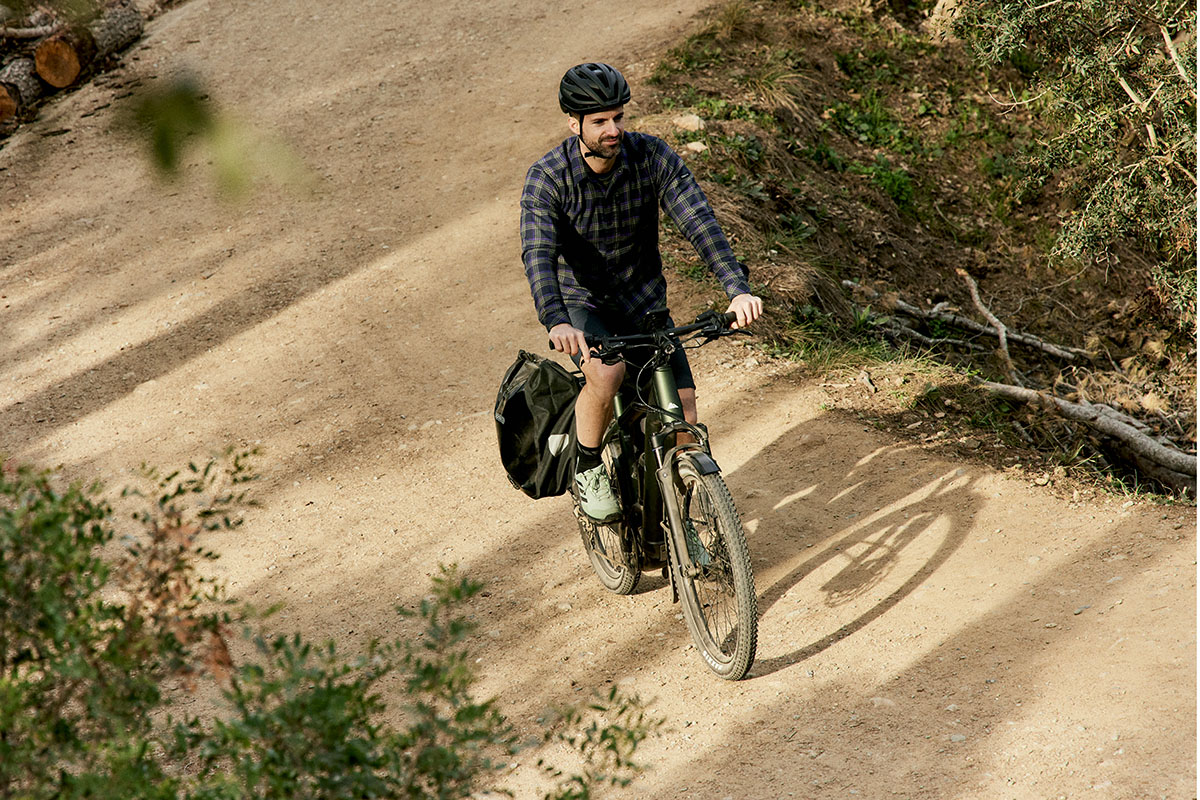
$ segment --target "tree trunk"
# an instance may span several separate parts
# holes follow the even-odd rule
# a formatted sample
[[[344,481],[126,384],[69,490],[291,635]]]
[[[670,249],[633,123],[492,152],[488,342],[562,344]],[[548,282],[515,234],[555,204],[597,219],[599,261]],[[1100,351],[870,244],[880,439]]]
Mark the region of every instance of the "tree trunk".
[[[9,63],[0,72],[0,122],[16,116],[39,97],[43,91],[42,85],[36,74],[34,60],[26,58],[18,58]]]
[[[88,26],[96,45],[98,59],[123,49],[136,40],[143,33],[144,23],[142,15],[132,3],[121,3],[106,9],[99,18]]]
[[[130,3],[121,3],[106,8],[99,17],[84,27],[74,28],[44,39],[36,48],[35,61],[38,74],[49,84],[58,88],[64,88],[76,82],[92,63],[127,46],[139,37],[143,31],[144,21],[139,11]]]

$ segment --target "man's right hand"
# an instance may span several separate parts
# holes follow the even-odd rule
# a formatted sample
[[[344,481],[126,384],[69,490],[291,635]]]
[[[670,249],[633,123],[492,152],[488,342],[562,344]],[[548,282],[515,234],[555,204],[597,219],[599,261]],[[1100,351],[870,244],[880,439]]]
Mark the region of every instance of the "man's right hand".
[[[582,361],[586,363],[590,361],[591,354],[587,344],[584,332],[567,323],[560,323],[549,330],[550,343],[558,351],[573,356],[580,353]]]

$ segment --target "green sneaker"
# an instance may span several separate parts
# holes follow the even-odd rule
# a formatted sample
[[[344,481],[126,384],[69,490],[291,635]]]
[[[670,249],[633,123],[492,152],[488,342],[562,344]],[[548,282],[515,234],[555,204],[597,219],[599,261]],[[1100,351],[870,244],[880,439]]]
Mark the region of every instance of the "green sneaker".
[[[615,521],[621,517],[621,508],[613,491],[606,467],[602,464],[582,472],[576,473],[575,478],[576,497],[581,511],[594,522],[603,524]]]

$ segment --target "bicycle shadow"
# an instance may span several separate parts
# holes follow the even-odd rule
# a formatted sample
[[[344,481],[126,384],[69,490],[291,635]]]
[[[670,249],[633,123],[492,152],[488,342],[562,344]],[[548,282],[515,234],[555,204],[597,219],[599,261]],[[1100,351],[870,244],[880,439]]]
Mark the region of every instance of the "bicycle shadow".
[[[979,498],[973,488],[975,481],[965,469],[950,469],[918,449],[904,445],[883,446],[855,462],[850,454],[832,453],[817,439],[793,428],[727,477],[746,519],[759,584],[760,648],[751,676],[762,676],[804,662],[876,621],[924,584],[965,541]]]

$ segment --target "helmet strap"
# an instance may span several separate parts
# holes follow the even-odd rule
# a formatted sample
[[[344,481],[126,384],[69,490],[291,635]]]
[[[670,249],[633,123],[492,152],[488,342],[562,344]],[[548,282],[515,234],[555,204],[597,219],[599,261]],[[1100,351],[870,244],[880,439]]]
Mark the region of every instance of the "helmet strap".
[[[591,151],[586,144],[583,137],[583,122],[584,114],[580,113],[576,113],[575,116],[576,117],[579,130],[578,137],[584,158],[599,158],[599,156]]]

